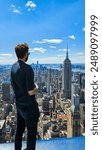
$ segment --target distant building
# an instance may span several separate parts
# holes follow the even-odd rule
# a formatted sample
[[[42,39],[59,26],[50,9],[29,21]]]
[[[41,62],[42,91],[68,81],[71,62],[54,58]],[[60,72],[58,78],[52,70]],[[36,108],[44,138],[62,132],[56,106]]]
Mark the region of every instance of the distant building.
[[[81,130],[81,134],[85,133],[85,104],[80,104],[80,118]]]
[[[39,61],[37,59],[37,65],[39,65]]]
[[[72,123],[73,125],[72,118],[72,112],[69,107],[68,109],[67,107],[66,111],[67,117],[67,137],[72,137],[73,135],[73,130]]]
[[[64,95],[66,99],[71,99],[71,78],[72,74],[71,67],[71,62],[68,57],[68,50],[67,48],[66,59],[64,60],[64,64],[62,72],[62,90],[63,88]]]
[[[5,101],[10,101],[11,99],[11,86],[10,82],[3,82],[2,85],[2,97],[3,95],[2,99]]]
[[[80,85],[76,83],[72,83],[72,95],[75,94],[79,94],[80,92]]]
[[[81,131],[80,120],[80,115],[79,111],[75,110],[73,114],[73,135],[74,137],[79,136],[81,135]]]
[[[5,115],[5,109],[4,108],[0,108],[0,120],[4,119]]]
[[[0,94],[2,94],[2,84],[0,84]]]
[[[43,112],[45,115],[49,115],[49,100],[50,100],[48,96],[45,96],[42,100],[42,108]]]
[[[69,107],[66,111],[67,117],[67,137],[73,137],[80,136],[81,135],[81,131],[80,118],[80,113],[77,108],[78,107],[74,107],[74,111],[73,113]]]
[[[78,108],[79,111],[80,100],[80,96],[77,94],[73,94],[72,101],[73,99],[73,103],[71,103],[75,105],[74,106]]]
[[[73,78],[75,82],[76,83],[80,85],[81,83],[81,73],[80,72],[76,72],[73,74]]]
[[[48,72],[47,84],[47,88],[48,96],[52,95],[51,94],[51,67],[50,69],[49,67]]]
[[[81,89],[80,94],[80,103],[85,103],[85,89]]]
[[[74,99],[74,106],[75,106],[73,114],[73,136],[80,136],[81,135],[81,131],[80,118],[80,97],[77,93],[76,95],[73,95]]]
[[[66,108],[66,112],[68,120],[67,121],[67,137],[73,137],[80,136],[82,132],[81,130],[81,126],[80,121],[81,123],[80,118],[80,96],[77,94],[73,94],[73,99],[72,97],[73,101],[72,106],[68,108]],[[81,115],[82,117],[82,112]],[[84,130],[83,128],[82,130]],[[83,123],[83,120],[82,121]]]
[[[82,88],[85,88],[85,76],[82,76],[81,80]]]
[[[5,134],[5,120],[0,120],[0,143],[3,142],[4,142]]]

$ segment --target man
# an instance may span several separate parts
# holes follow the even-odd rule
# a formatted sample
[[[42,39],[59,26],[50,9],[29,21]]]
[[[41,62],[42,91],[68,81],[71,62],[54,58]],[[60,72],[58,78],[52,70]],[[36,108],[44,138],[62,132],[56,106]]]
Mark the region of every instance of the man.
[[[27,149],[25,150],[35,150],[36,142],[37,127],[39,115],[38,103],[36,102],[35,95],[37,93],[38,89],[37,84],[35,87],[34,80],[34,74],[33,70],[30,65],[29,65],[25,63],[28,59],[29,53],[29,48],[27,44],[17,44],[15,48],[15,52],[18,59],[18,61],[14,64],[13,65],[11,69],[11,84],[13,88],[15,95],[16,100],[17,118],[17,125],[15,139],[15,150],[21,150],[22,146],[22,137],[26,126],[27,128]]]

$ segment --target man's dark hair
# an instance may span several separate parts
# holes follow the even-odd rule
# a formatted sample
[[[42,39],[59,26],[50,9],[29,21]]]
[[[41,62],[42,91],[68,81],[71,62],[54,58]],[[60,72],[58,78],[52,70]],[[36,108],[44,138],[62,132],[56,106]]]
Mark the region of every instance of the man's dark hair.
[[[28,54],[28,49],[29,49],[28,45],[25,43],[23,44],[17,44],[15,48],[15,51],[17,58],[23,58],[24,57],[27,52]]]

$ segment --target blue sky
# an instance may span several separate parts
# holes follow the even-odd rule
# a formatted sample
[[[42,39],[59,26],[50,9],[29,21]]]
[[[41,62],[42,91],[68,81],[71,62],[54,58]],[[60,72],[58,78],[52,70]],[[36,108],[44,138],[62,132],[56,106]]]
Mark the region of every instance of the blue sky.
[[[84,63],[85,59],[85,1],[83,0],[36,0],[32,1],[24,0],[0,0],[0,56],[0,64],[11,64],[15,62],[16,61],[16,57],[14,51],[15,45],[19,43],[28,43],[30,48],[30,55],[28,63],[36,63],[37,59],[40,63],[62,63],[65,58],[67,45],[68,45],[69,57],[72,63]]]

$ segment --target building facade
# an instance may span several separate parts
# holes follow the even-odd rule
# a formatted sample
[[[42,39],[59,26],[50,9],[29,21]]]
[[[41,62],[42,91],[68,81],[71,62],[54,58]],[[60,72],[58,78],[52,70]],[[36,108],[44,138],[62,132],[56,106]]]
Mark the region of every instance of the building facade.
[[[71,62],[68,57],[68,49],[67,47],[66,58],[64,61],[64,63],[62,73],[62,87],[64,94],[65,98],[67,99],[71,99],[71,77],[72,79],[71,75],[72,77],[71,63]]]

